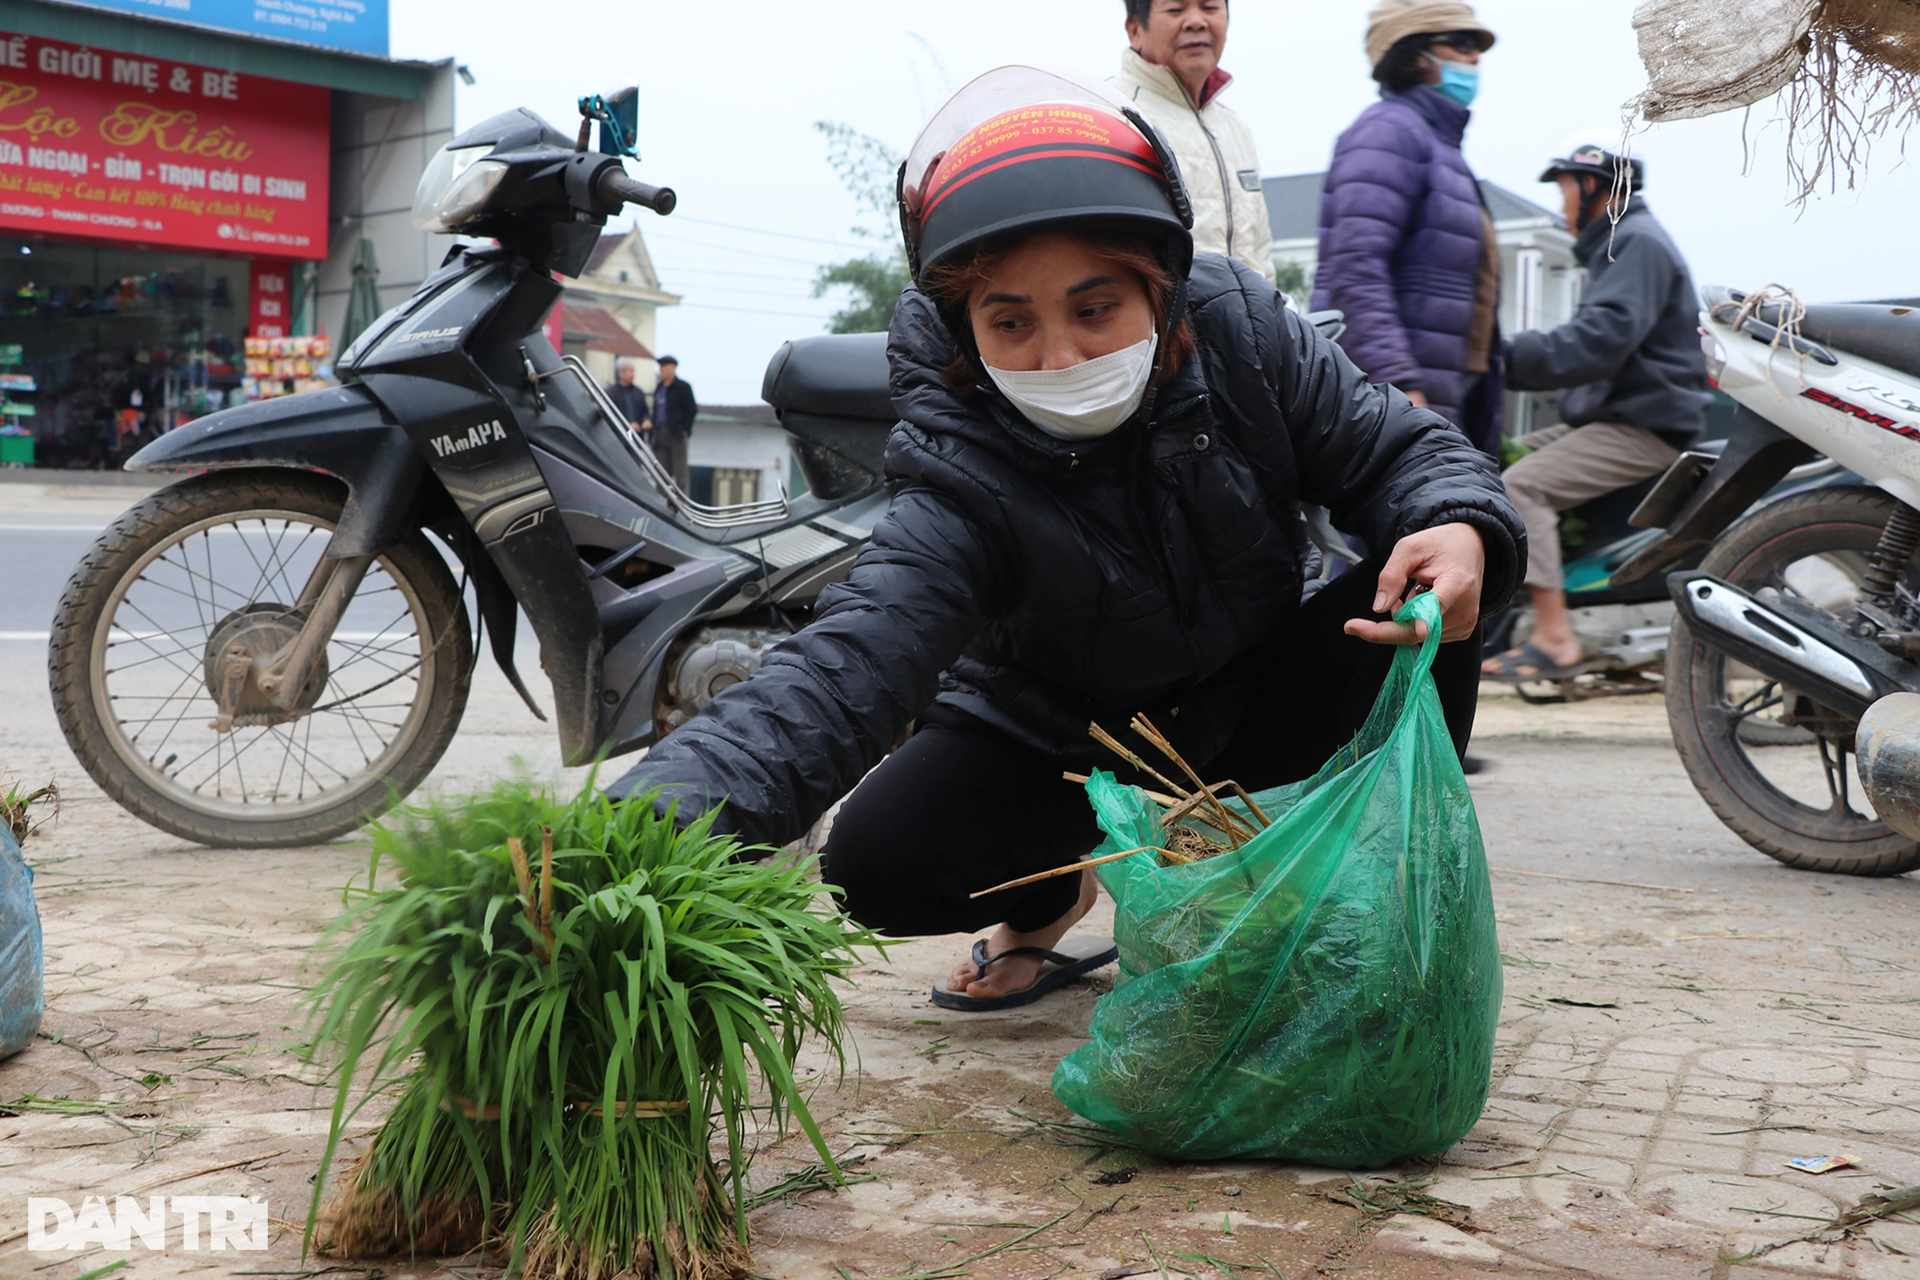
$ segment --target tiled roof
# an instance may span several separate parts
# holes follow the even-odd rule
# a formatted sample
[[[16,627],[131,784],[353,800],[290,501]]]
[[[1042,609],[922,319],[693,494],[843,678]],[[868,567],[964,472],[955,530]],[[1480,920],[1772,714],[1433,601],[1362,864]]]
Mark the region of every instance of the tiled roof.
[[[590,350],[643,359],[652,359],[654,355],[602,307],[569,297],[562,302],[562,318],[563,338],[567,341],[585,343]]]
[[[625,232],[603,233],[595,246],[581,275],[590,275],[598,271],[605,263],[625,242],[629,233]]]

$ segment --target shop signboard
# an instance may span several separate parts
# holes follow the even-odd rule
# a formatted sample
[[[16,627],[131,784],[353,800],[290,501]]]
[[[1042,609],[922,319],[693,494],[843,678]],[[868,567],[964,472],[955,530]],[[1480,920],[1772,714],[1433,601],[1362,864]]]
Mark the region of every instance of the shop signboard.
[[[249,335],[258,338],[283,338],[289,336],[291,319],[291,264],[285,261],[256,258],[251,265]]]
[[[0,229],[289,258],[317,259],[326,257],[330,130],[328,89],[161,60],[127,56],[33,37],[0,35]]]
[[[237,33],[383,57],[388,55],[388,0],[73,0],[90,7]]]

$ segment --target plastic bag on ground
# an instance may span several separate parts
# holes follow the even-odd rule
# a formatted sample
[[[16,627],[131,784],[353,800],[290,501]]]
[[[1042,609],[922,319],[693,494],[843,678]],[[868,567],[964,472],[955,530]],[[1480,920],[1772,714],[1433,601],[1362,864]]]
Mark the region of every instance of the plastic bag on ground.
[[[44,1006],[42,931],[32,890],[33,874],[10,830],[0,824],[0,1060],[26,1048],[40,1027]]]
[[[1240,849],[1188,864],[1162,867],[1152,852],[1106,864],[1098,872],[1114,900],[1122,979],[1095,1007],[1089,1042],[1061,1061],[1053,1091],[1070,1109],[1156,1153],[1183,1159],[1280,1158],[1340,1168],[1372,1168],[1445,1150],[1471,1129],[1486,1102],[1502,983],[1488,872],[1474,808],[1429,673],[1441,631],[1438,602],[1423,594],[1400,610],[1400,619],[1424,618],[1431,634],[1423,646],[1402,649],[1362,732],[1311,779],[1253,797],[1273,823]],[[1101,771],[1086,786],[1108,840],[1096,854],[1164,843],[1158,808],[1144,794]]]

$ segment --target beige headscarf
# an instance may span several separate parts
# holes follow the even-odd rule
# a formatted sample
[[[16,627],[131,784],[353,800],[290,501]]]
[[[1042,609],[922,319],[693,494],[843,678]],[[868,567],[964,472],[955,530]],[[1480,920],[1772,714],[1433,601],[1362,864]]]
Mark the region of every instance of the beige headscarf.
[[[1370,66],[1377,67],[1394,44],[1406,36],[1464,31],[1477,33],[1481,38],[1483,52],[1495,43],[1495,34],[1479,21],[1471,5],[1453,0],[1381,0],[1370,12],[1365,47]]]

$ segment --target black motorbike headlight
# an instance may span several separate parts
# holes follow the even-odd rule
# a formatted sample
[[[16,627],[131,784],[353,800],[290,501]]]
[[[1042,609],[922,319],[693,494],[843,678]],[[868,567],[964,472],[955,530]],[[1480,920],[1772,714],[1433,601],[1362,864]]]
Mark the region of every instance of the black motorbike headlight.
[[[423,231],[445,233],[453,232],[481,212],[508,169],[506,162],[483,158],[494,149],[492,144],[460,148],[443,147],[435,155],[421,176],[414,199],[412,218],[415,227]]]

